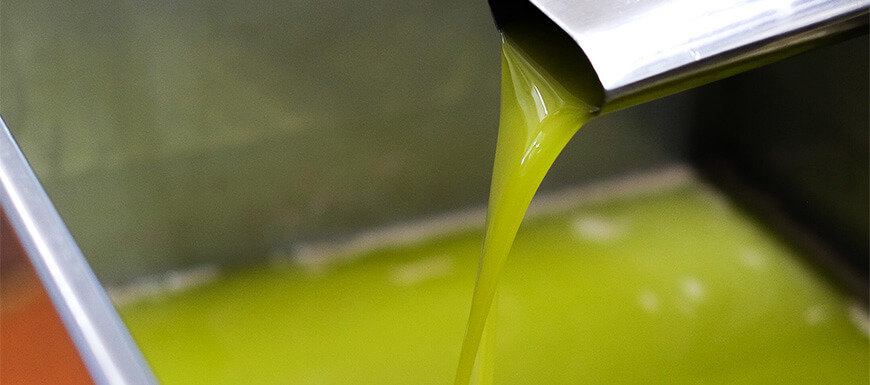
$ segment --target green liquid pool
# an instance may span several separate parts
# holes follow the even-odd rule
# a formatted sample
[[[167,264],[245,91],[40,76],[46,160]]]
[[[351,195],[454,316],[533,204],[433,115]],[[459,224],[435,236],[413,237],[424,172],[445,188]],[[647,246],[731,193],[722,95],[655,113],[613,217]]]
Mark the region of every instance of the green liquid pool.
[[[494,379],[497,384],[768,384],[866,384],[869,352],[864,310],[804,263],[801,255],[717,194],[691,179],[671,187],[607,200],[589,201],[549,214],[526,219],[504,267],[496,308]],[[453,381],[459,354],[459,338],[466,329],[483,228],[433,237],[405,246],[390,246],[340,258],[316,270],[301,264],[257,267],[225,273],[215,281],[182,291],[147,297],[120,307],[122,317],[162,384],[447,384]]]

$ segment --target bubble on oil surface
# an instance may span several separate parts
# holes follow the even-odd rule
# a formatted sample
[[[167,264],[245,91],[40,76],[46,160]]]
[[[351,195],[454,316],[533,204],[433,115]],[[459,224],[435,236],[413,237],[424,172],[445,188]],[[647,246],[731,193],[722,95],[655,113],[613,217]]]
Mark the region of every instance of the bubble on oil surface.
[[[848,309],[849,317],[853,323],[858,329],[862,331],[865,336],[870,336],[870,316],[868,316],[867,310],[861,305],[857,303],[853,303]]]
[[[812,326],[817,325],[825,321],[828,317],[826,309],[821,305],[813,305],[806,309],[804,313],[804,320],[807,324]]]
[[[398,266],[392,269],[389,275],[389,281],[396,286],[411,286],[447,276],[453,272],[455,268],[455,262],[453,257],[449,255],[438,255],[407,263]]]
[[[644,311],[648,313],[652,313],[657,311],[659,307],[659,299],[657,295],[651,291],[647,290],[643,290],[638,296],[638,301],[640,306]]]
[[[703,284],[695,277],[685,277],[681,283],[681,287],[684,294],[691,302],[696,302],[702,299],[706,295],[706,291]]]
[[[153,301],[160,301],[168,294],[180,292],[208,284],[218,279],[221,271],[217,265],[208,264],[181,270],[174,270],[161,274],[142,277],[130,283],[120,286],[107,288],[107,293],[111,301],[117,306],[127,305],[146,299]]]
[[[580,216],[573,221],[572,226],[573,233],[580,239],[589,241],[602,242],[613,240],[624,236],[627,232],[626,225],[620,221],[607,218],[591,216]]]
[[[758,249],[750,247],[745,247],[740,250],[738,255],[741,265],[751,270],[758,271],[764,270],[768,263],[768,256]]]

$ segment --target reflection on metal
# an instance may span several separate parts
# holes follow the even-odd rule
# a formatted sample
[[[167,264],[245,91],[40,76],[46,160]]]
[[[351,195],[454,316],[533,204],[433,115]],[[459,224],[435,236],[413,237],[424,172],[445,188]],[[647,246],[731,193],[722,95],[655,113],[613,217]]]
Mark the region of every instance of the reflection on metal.
[[[4,122],[0,118],[0,203],[7,214],[17,234],[92,376],[96,383],[102,385],[129,384],[157,384],[155,378],[83,256],[13,139]]]
[[[804,50],[847,32],[866,26],[869,0],[655,0],[649,1],[627,0],[536,0],[504,1],[490,0],[494,15],[500,27],[536,20],[548,26],[535,28],[548,30],[546,38],[570,40],[574,50],[565,55],[586,56],[603,88],[602,105],[618,104],[617,109],[736,73]],[[674,83],[688,83],[681,86],[669,88]]]

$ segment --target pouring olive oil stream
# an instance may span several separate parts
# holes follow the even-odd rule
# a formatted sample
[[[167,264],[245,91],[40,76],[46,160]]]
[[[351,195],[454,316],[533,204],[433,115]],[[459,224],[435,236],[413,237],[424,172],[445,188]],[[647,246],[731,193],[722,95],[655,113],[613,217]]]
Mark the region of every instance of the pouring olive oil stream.
[[[500,277],[518,229],[536,191],[558,155],[577,131],[600,111],[571,93],[539,64],[529,56],[507,35],[503,35],[501,105],[498,135],[483,244],[471,309],[461,350],[460,359],[455,379],[455,385],[488,384],[492,382],[494,320],[490,319]]]

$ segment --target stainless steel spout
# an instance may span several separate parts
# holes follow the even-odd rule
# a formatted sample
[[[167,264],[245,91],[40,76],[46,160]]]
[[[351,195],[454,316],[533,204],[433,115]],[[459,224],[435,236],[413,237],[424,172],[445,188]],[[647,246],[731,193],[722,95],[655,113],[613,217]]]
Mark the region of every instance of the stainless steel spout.
[[[869,0],[511,0],[489,0],[498,27],[507,32],[516,29],[526,30],[517,34],[530,51],[552,50],[540,58],[560,76],[565,76],[588,85],[577,88],[584,98],[606,111],[622,108],[735,74],[849,35],[866,31]],[[585,71],[592,72],[594,76],[577,75]]]

